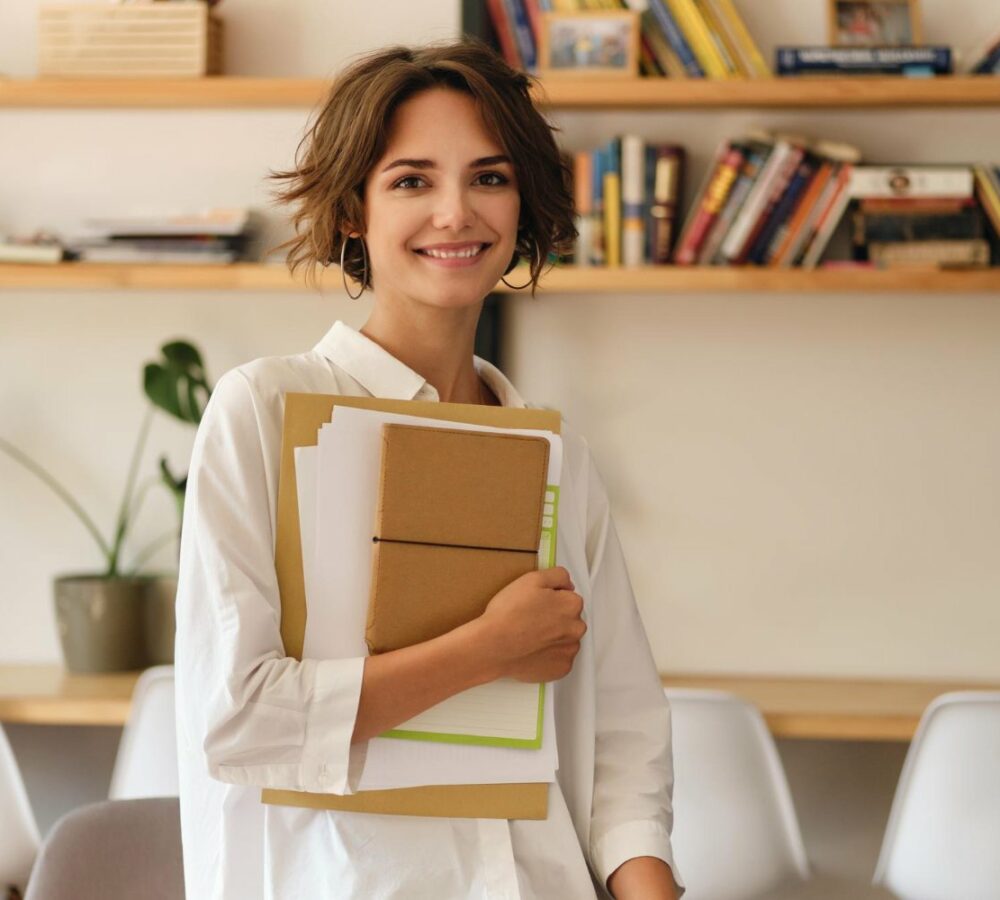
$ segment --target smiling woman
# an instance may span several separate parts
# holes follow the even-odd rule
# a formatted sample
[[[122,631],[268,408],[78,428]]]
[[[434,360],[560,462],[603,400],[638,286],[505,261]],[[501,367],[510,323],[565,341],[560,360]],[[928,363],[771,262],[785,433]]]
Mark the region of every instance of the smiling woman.
[[[519,407],[528,406],[501,370],[473,354],[475,331],[485,297],[522,256],[530,260],[532,289],[549,254],[567,251],[574,236],[571,186],[550,126],[529,100],[529,80],[478,41],[421,48],[394,47],[365,57],[343,72],[302,143],[280,198],[295,207],[288,265],[314,271],[334,261],[373,294],[370,316],[359,332],[337,321],[311,352],[255,360],[224,375],[215,388],[192,453],[177,596],[176,680],[182,828],[187,896],[228,900],[333,897],[343,900],[501,898],[506,900],[673,899],[670,713],[636,608],[605,492],[584,440],[563,423],[556,566],[526,573],[483,598],[483,613],[440,636],[402,648],[350,658],[294,658],[285,654],[274,552],[284,401],[288,392]],[[386,815],[261,804],[260,788],[344,795],[357,790],[373,740],[456,694],[501,678],[552,685],[558,765],[545,819],[522,820]],[[344,612],[361,598],[338,596],[330,615],[345,635]]]

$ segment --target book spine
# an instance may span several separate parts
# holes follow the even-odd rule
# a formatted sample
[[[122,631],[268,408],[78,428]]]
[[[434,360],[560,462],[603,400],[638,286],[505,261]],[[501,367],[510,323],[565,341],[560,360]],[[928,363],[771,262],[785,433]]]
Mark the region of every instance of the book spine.
[[[718,50],[730,72],[736,77],[743,78],[749,77],[751,73],[741,58],[738,48],[722,22],[716,9],[708,0],[694,0],[700,14],[706,23]]]
[[[952,215],[928,215],[869,214],[858,210],[854,215],[853,243],[863,245],[873,242],[892,242],[934,240],[969,240],[983,238],[983,221],[980,209],[970,208],[961,213]]]
[[[649,0],[649,6],[667,41],[671,48],[677,55],[685,69],[691,77],[699,78],[704,77],[705,73],[692,51],[666,4],[665,0]]]
[[[542,0],[522,0],[532,35],[534,47],[537,49],[540,40],[542,25],[542,13],[543,11]]]
[[[975,174],[977,198],[989,219],[996,235],[1000,237],[1000,193],[992,183],[985,166],[978,165],[974,167]]]
[[[746,65],[756,77],[769,77],[773,75],[771,69],[731,0],[709,0],[716,5],[719,13],[719,19],[728,29],[739,49]]]
[[[730,73],[719,54],[706,25],[694,4],[694,0],[665,0],[668,6],[702,69],[707,77],[717,79],[726,79],[730,77]]]
[[[777,71],[778,76],[789,76],[830,72],[837,73],[851,72],[896,74],[909,72],[922,73],[946,74],[952,71],[951,48],[942,46],[930,47],[871,48],[858,47],[842,48],[781,46],[776,49]]]
[[[989,264],[989,246],[986,240],[892,242],[888,243],[876,242],[869,245],[869,259],[877,265],[889,266],[896,265],[963,265],[984,266]]]
[[[841,169],[827,205],[821,212],[816,223],[816,229],[804,251],[801,266],[806,269],[814,269],[818,263],[845,211],[851,198],[850,183],[853,168],[852,164],[844,164]]]
[[[579,151],[574,154],[574,178],[575,224],[578,232],[575,245],[574,259],[578,266],[591,266],[592,241],[592,201],[593,179],[592,173],[593,159],[592,154],[586,151]]]
[[[524,5],[524,0],[504,0],[508,14],[508,19],[512,23],[514,38],[517,44],[519,54],[524,64],[524,68],[530,71],[537,71],[537,58],[534,39]]]
[[[902,167],[856,166],[852,175],[851,192],[853,198],[936,197],[971,197],[973,192],[972,170],[968,167]]]
[[[661,66],[653,49],[647,33],[644,29],[640,34],[640,74],[647,77],[666,77],[667,73]]]
[[[641,138],[636,135],[627,135],[622,138],[621,160],[622,176],[622,261],[625,266],[641,266],[644,260],[644,225],[643,208],[645,173],[645,147]]]
[[[787,141],[779,140],[775,145],[767,161],[724,241],[720,251],[727,262],[736,262],[742,258],[755,227],[768,208],[775,187],[786,173],[788,160],[792,158],[796,148]]]
[[[621,142],[619,138],[611,138],[605,150],[607,166],[603,174],[604,253],[606,266],[621,266],[621,220]]]
[[[692,265],[696,263],[698,254],[704,243],[712,226],[717,219],[734,185],[745,157],[743,148],[738,145],[732,145],[719,161],[706,188],[697,201],[697,207],[675,252],[674,260],[677,265]]]
[[[511,24],[507,17],[504,0],[487,0],[487,9],[499,42],[502,54],[506,62],[513,68],[522,69],[522,61],[518,52]]]
[[[692,77],[670,45],[659,26],[651,9],[646,9],[641,14],[643,33],[651,51],[655,56],[657,64],[667,77],[683,80]]]
[[[654,265],[663,265],[669,263],[677,230],[677,212],[680,207],[681,176],[684,166],[684,149],[670,144],[661,144],[656,149],[655,173],[653,187],[653,200],[649,209],[651,236],[650,261]]]
[[[591,254],[592,265],[600,266],[605,264],[604,194],[604,174],[606,170],[606,157],[605,152],[601,147],[593,150],[592,180],[592,198],[591,231],[593,240]]]

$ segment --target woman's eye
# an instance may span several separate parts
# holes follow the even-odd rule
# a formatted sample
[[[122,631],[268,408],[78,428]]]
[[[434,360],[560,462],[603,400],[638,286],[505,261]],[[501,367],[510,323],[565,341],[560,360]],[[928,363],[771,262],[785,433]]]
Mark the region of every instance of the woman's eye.
[[[486,172],[479,176],[481,178],[496,179],[487,184],[487,186],[501,186],[507,184],[509,180],[502,174],[498,172]]]
[[[411,175],[400,179],[392,185],[395,188],[401,187],[408,188],[417,186],[407,183],[423,181],[419,176]]]

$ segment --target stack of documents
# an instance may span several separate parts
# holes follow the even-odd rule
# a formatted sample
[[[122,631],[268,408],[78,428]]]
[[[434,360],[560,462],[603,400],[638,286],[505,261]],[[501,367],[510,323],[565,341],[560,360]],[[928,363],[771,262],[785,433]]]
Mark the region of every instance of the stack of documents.
[[[295,447],[294,462],[307,612],[302,657],[323,659],[362,656],[425,640],[479,615],[495,592],[524,572],[554,565],[562,444],[558,433],[542,430],[500,428],[338,405],[320,430],[317,445]],[[551,689],[505,678],[459,693],[380,736],[352,749],[351,782],[357,792],[435,785],[520,784],[554,781],[558,764]],[[468,582],[449,600],[436,601],[447,579],[437,580],[434,570],[449,566],[480,580],[479,595]],[[503,509],[513,509],[509,522],[530,522],[531,528],[505,527]]]

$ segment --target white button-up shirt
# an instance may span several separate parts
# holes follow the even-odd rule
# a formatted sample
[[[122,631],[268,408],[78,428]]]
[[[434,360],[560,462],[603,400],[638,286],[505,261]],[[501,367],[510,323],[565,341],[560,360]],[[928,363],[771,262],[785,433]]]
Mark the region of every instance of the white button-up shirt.
[[[559,764],[545,821],[412,817],[311,810],[261,804],[261,787],[349,794],[348,762],[365,660],[296,660],[285,655],[279,631],[280,603],[274,563],[277,494],[284,394],[290,391],[437,401],[438,393],[426,380],[362,334],[338,321],[311,353],[258,360],[228,372],[216,386],[195,440],[187,489],[177,604],[176,685],[182,831],[187,896],[199,900],[261,900],[466,898],[579,900],[607,896],[606,879],[622,863],[635,856],[657,856],[674,868],[670,841],[672,769],[669,710],[635,604],[605,490],[583,439],[565,427],[557,556],[585,600],[584,618],[589,627],[571,673],[553,685]],[[501,371],[477,357],[474,367],[504,406],[526,406]]]

